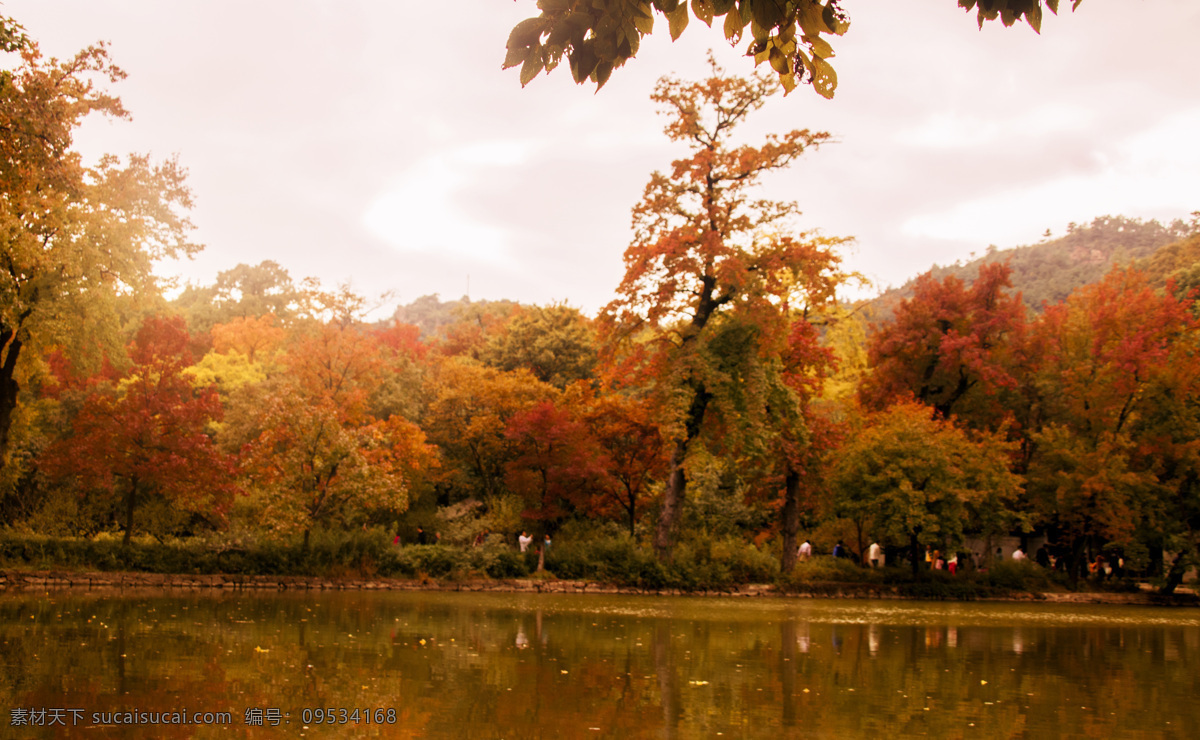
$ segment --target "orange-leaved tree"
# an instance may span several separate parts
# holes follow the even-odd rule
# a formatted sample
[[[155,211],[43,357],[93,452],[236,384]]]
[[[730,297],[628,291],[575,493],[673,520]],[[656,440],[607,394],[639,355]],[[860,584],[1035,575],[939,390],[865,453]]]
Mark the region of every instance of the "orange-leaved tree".
[[[1029,474],[1031,496],[1042,517],[1059,528],[1074,546],[1075,574],[1086,546],[1132,539],[1140,527],[1171,528],[1157,513],[1165,482],[1173,488],[1186,481],[1190,464],[1177,471],[1181,480],[1171,482],[1173,466],[1191,457],[1162,436],[1175,424],[1171,417],[1194,415],[1196,322],[1187,305],[1169,293],[1155,291],[1140,271],[1117,268],[1098,283],[1078,289],[1066,302],[1050,308],[1035,328],[1033,338],[1041,359],[1035,387],[1047,423],[1033,435],[1035,451]],[[1183,454],[1172,462],[1172,450]]]
[[[809,233],[789,234],[789,219],[799,213],[796,204],[755,198],[754,189],[764,175],[787,167],[806,150],[828,140],[828,134],[800,129],[768,138],[761,146],[735,145],[730,136],[749,114],[762,107],[778,85],[766,76],[729,77],[712,61],[713,77],[694,84],[664,77],[652,96],[668,116],[667,137],[688,144],[690,155],[674,162],[670,174],[654,173],[633,213],[635,239],[624,254],[626,271],[616,299],[606,307],[600,321],[611,358],[622,357],[629,365],[627,376],[651,384],[665,409],[662,427],[668,430],[670,463],[655,540],[657,556],[669,560],[687,484],[686,461],[694,443],[704,431],[709,407],[722,390],[734,388],[725,369],[743,362],[726,356],[730,350],[754,352],[779,345],[766,334],[786,332],[788,311],[829,301],[844,278],[835,249],[843,241]],[[718,327],[734,324],[730,332],[719,332]]]

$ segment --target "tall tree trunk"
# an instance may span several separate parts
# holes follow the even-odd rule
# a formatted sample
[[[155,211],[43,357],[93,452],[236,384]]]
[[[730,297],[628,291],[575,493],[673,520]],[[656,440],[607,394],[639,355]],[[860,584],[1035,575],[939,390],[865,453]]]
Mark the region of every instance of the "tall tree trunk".
[[[657,559],[661,562],[670,562],[679,515],[685,498],[687,481],[683,466],[691,443],[699,436],[706,409],[711,397],[703,385],[693,382],[693,397],[685,424],[685,436],[677,440],[671,454],[670,471],[663,498],[663,502],[655,539],[655,550]]]
[[[676,441],[670,457],[670,470],[663,496],[654,544],[657,559],[661,562],[670,562],[671,552],[678,515],[685,494],[686,480],[683,466],[687,450],[687,439],[681,439]]]
[[[916,580],[920,577],[919,564],[919,550],[918,533],[914,532],[910,534],[911,567],[913,579]]]
[[[11,425],[16,408],[19,391],[19,384],[15,377],[15,367],[23,344],[16,332],[5,327],[0,333],[0,350],[4,350],[7,343],[7,350],[0,365],[0,471],[5,467],[8,457]]]
[[[781,558],[781,572],[790,573],[795,566],[797,559],[799,520],[799,506],[800,474],[788,461],[785,479],[785,492],[782,516],[783,550]]]
[[[628,527],[631,538],[635,538],[636,534],[635,530],[636,526],[636,497],[633,492],[630,485],[626,482],[626,497],[629,504],[626,508],[628,515]]]
[[[131,541],[131,537],[133,526],[134,511],[136,503],[136,497],[138,482],[137,477],[130,477],[130,484],[126,500],[126,517],[125,530],[123,540],[123,546],[128,547]]]

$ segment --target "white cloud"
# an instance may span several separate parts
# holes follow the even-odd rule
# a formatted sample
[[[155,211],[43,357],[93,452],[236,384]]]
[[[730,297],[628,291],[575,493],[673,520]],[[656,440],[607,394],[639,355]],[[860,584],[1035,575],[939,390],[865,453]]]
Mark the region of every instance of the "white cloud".
[[[1102,214],[1142,216],[1174,211],[1182,214],[1200,207],[1200,152],[1194,145],[1196,132],[1200,130],[1200,108],[1195,108],[1165,120],[1103,151],[1092,152],[1093,160],[1102,165],[1097,172],[1064,176],[961,202],[944,210],[920,214],[907,220],[902,227],[905,234],[943,239],[959,239],[982,243],[1016,244],[1030,239],[1047,226],[1072,221],[1085,221]]]
[[[510,230],[495,223],[486,223],[472,216],[468,204],[463,202],[463,192],[481,180],[503,176],[503,168],[523,164],[535,148],[531,142],[509,140],[472,143],[464,147],[427,156],[405,171],[382,193],[373,198],[363,214],[363,223],[369,232],[399,251],[420,253],[441,252],[495,264],[510,261]]]
[[[1078,106],[1059,104],[1047,104],[1015,115],[990,117],[967,115],[954,111],[939,111],[928,116],[920,124],[896,133],[898,143],[920,148],[941,149],[970,148],[1017,138],[1027,139],[1085,130],[1094,118],[1091,112]]]

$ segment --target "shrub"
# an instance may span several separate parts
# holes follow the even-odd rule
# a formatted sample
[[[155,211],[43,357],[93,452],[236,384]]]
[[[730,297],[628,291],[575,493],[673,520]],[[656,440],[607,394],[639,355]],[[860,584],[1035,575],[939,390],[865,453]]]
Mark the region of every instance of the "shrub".
[[[882,583],[894,576],[898,569],[891,568],[883,569],[863,568],[850,559],[837,559],[827,556],[817,556],[808,560],[798,562],[792,572],[781,576],[778,580],[779,587],[786,591],[804,590],[808,592],[813,584],[862,583]]]

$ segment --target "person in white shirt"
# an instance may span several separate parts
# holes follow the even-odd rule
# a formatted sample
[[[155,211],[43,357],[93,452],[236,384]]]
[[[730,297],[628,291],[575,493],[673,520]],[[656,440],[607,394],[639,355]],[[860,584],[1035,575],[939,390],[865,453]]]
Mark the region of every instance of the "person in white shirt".
[[[526,531],[522,531],[518,538],[519,548],[520,552],[525,553],[532,542],[532,538]]]
[[[812,546],[810,540],[806,540],[798,547],[798,557],[802,560],[809,560],[812,554]]]
[[[871,567],[879,567],[880,561],[882,557],[882,553],[881,548],[877,542],[872,542],[868,549],[868,559],[871,564]]]
[[[1011,558],[1015,561],[1019,561],[1024,560],[1026,556],[1019,546],[1014,551]]]

